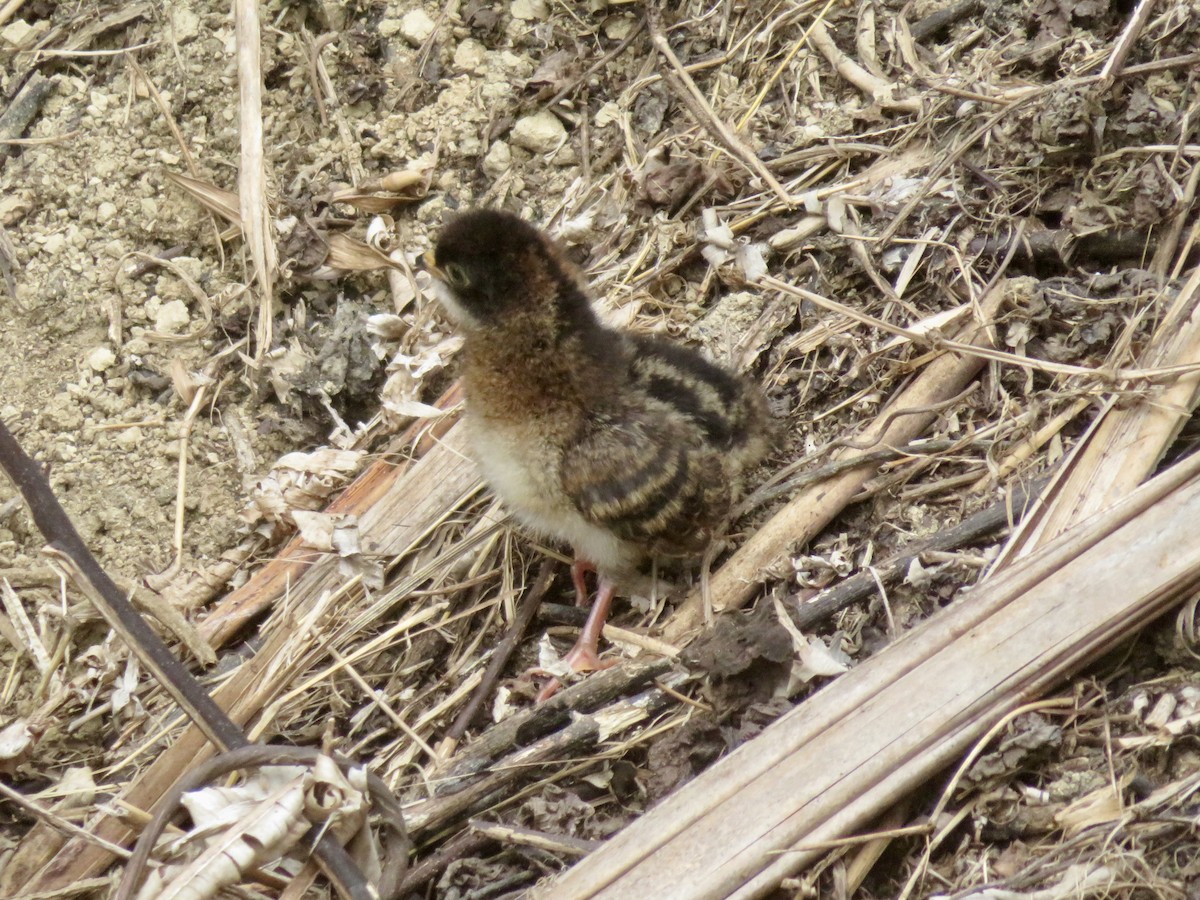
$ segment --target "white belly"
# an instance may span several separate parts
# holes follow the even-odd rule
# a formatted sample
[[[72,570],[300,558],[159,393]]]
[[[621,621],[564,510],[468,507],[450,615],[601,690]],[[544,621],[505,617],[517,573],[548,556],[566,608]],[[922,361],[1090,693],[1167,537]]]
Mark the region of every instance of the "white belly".
[[[635,549],[608,530],[586,520],[560,488],[557,459],[515,429],[496,425],[489,420],[468,413],[466,420],[472,454],[486,482],[521,523],[541,536],[570,543],[577,556],[594,564],[601,571],[614,576],[634,568],[638,555]]]

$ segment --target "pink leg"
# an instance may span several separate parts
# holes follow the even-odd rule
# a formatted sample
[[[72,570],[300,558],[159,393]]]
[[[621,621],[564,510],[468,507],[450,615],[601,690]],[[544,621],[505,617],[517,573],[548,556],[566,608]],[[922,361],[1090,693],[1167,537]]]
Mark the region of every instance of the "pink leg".
[[[576,592],[576,605],[582,607],[587,606],[589,601],[590,593],[587,587],[586,579],[587,573],[595,571],[595,565],[585,560],[577,559],[572,563],[571,570],[572,579]]]
[[[600,577],[597,595],[581,633],[575,645],[562,659],[575,672],[593,671],[607,666],[598,657],[598,645],[601,634],[611,608],[615,587],[608,578]]]
[[[577,642],[561,660],[575,673],[600,670],[615,665],[615,661],[599,659],[598,645],[604,625],[610,612],[616,586],[608,578],[600,576],[597,595]],[[536,698],[536,702],[543,702],[555,694],[562,686],[557,678],[553,678],[541,689]],[[577,561],[571,570],[578,589],[583,579],[582,573],[576,574],[580,565]]]

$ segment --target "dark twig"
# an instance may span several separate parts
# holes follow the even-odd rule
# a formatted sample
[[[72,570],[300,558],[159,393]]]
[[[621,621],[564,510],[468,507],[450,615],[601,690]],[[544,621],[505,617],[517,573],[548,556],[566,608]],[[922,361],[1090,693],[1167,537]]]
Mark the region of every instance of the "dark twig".
[[[412,867],[400,887],[400,895],[405,896],[412,894],[437,877],[453,862],[478,855],[486,848],[495,843],[494,839],[487,835],[474,831],[464,831],[446,843],[438,850]]]
[[[19,138],[32,121],[55,86],[56,79],[49,78],[35,71],[28,81],[0,117],[0,141]],[[16,153],[0,145],[0,160],[10,153]]]
[[[552,581],[553,561],[547,558],[542,564],[533,584],[523,598],[515,620],[496,648],[481,681],[468,702],[462,709],[448,730],[438,750],[443,758],[453,753],[462,737],[476,716],[483,702],[492,692],[506,664],[532,622],[539,606]]]
[[[52,491],[40,468],[24,451],[4,423],[0,421],[0,467],[7,473],[27,503],[36,525],[49,544],[48,550],[60,565],[66,568],[106,621],[126,642],[139,661],[149,669],[208,739],[224,751],[250,746],[250,741],[176,657],[95,560]],[[370,900],[375,894],[346,852],[329,834],[321,836],[315,852],[342,895],[358,900]]]
[[[454,760],[448,771],[440,777],[449,779],[440,786],[438,793],[444,796],[462,788],[462,780],[478,774],[502,755],[520,747],[525,746],[569,722],[573,713],[592,710],[648,684],[671,669],[671,661],[662,658],[642,663],[627,663],[596,673],[556,694],[542,704],[516,713],[491,728],[474,741],[463,755]]]
[[[7,427],[0,423],[0,464],[24,497],[37,527],[47,541],[56,561],[66,564],[110,626],[126,640],[141,663],[152,672],[213,743],[226,749],[248,745],[248,739],[175,656],[95,560],[54,495],[37,464],[25,453]]]
[[[676,700],[671,696],[654,687],[617,704],[615,709],[600,710],[592,714],[575,714],[562,729],[497,761],[492,771],[450,796],[438,797],[409,808],[405,814],[412,834],[428,834],[444,827],[460,818],[480,811],[495,803],[510,800],[520,787],[540,776],[543,766],[591,751],[609,730],[610,722],[625,719],[630,713],[637,712],[644,717],[652,716]],[[582,683],[587,684],[597,679],[593,675]]]
[[[874,594],[882,582],[887,582],[903,575],[914,560],[924,553],[935,551],[949,551],[974,542],[987,535],[999,530],[1021,516],[1031,500],[1035,499],[1049,479],[1049,475],[1042,475],[1029,486],[1017,486],[1012,494],[950,528],[902,550],[894,556],[854,575],[825,590],[802,593],[790,610],[793,621],[803,630]]]
[[[976,13],[982,5],[981,0],[960,0],[960,2],[929,14],[912,25],[910,31],[913,41],[922,42],[937,35],[948,28],[953,24]]]
[[[1037,264],[1058,266],[1064,268],[1086,259],[1114,265],[1122,260],[1143,259],[1152,240],[1149,231],[1141,229],[1114,229],[1076,237],[1066,230],[1034,230],[1019,244],[1016,259]],[[974,238],[967,247],[970,254],[997,255],[1007,251],[1012,244],[1012,233],[1002,232]]]

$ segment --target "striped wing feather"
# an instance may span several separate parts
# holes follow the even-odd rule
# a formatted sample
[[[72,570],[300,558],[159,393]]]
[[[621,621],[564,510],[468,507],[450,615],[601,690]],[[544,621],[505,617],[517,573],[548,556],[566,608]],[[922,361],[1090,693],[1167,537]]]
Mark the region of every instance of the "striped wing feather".
[[[711,539],[713,531],[728,510],[731,487],[720,458],[697,430],[671,410],[650,408],[613,419],[599,418],[589,425],[578,444],[565,456],[560,474],[563,489],[586,519],[609,529],[620,538],[643,545],[651,554],[681,555],[699,552]]]

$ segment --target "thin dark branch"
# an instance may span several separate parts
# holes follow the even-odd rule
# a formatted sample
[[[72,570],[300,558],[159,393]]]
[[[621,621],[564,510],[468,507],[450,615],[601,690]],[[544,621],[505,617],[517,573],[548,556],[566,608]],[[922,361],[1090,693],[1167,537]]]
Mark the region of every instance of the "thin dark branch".
[[[29,506],[32,517],[57,561],[71,572],[78,585],[113,629],[120,634],[139,661],[148,668],[207,738],[224,751],[250,746],[250,741],[165,644],[96,561],[55,496],[40,467],[26,453],[4,423],[0,421],[0,463]],[[377,896],[343,848],[328,834],[322,835],[314,851],[340,892],[353,900],[369,900]]]
[[[921,554],[933,551],[949,551],[972,543],[1011,524],[1013,520],[1019,519],[1032,499],[1036,498],[1050,477],[1044,474],[1029,486],[1017,486],[1012,495],[925,540],[908,547],[889,559],[860,572],[823,591],[813,591],[799,597],[797,605],[790,605],[790,614],[797,627],[804,629],[825,620],[853,604],[867,599],[878,590],[880,582],[886,583],[902,576]]]
[[[472,723],[485,699],[490,696],[505,666],[531,624],[539,606],[551,583],[554,563],[548,559],[543,562],[533,584],[524,597],[515,620],[495,650],[481,681],[469,701],[462,709],[446,733],[443,745],[448,751],[456,746]]]

